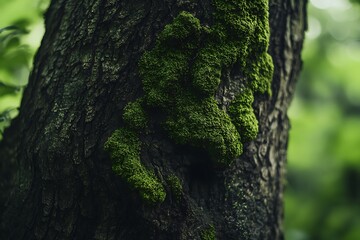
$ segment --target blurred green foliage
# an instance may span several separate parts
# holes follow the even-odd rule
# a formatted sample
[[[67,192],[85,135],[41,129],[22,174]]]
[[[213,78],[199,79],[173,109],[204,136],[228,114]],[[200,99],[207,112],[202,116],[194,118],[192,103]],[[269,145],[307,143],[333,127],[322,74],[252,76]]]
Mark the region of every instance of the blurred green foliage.
[[[360,0],[349,0],[354,3],[360,4]]]
[[[0,18],[0,139],[1,139],[4,128],[9,125],[11,119],[17,115],[17,109],[20,103],[23,88],[26,86],[34,54],[39,45],[44,32],[43,21],[43,13],[47,7],[49,0],[16,0],[8,1],[0,0],[0,7],[1,11]]]
[[[309,12],[309,28],[303,52],[304,68],[297,87],[295,98],[289,111],[292,127],[290,134],[288,157],[288,171],[287,188],[285,198],[285,227],[287,240],[360,240],[360,76],[360,5],[353,5],[346,0],[311,0],[308,8]]]

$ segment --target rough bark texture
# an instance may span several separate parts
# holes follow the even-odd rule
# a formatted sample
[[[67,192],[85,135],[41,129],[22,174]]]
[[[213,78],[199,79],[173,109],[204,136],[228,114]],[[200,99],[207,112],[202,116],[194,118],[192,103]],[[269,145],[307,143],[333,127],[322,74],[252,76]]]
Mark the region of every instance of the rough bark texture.
[[[218,239],[283,239],[282,229],[283,205],[282,199],[289,125],[286,113],[294,91],[295,81],[301,67],[300,55],[306,24],[306,1],[296,0],[270,0],[270,20],[271,32],[270,51],[275,67],[271,97],[256,96],[254,106],[259,122],[259,134],[255,140],[245,145],[244,153],[230,169],[219,171],[206,164],[207,154],[195,149],[177,145],[163,132],[158,132],[145,139],[146,144],[142,151],[142,162],[154,171],[160,180],[171,171],[181,178],[184,192],[179,199],[167,189],[167,197],[162,204],[152,206],[144,203],[111,169],[110,157],[103,151],[103,144],[115,129],[122,125],[122,111],[127,103],[142,95],[141,81],[139,77],[137,64],[143,52],[154,45],[156,35],[182,10],[192,12],[205,24],[211,17],[211,1],[185,1],[181,0],[149,1],[131,0],[116,1],[94,0],[90,1],[61,0],[53,1],[46,15],[46,33],[36,58],[34,68],[22,102],[19,116],[5,133],[4,140],[0,145],[1,167],[0,203],[1,217],[0,239],[200,239],[210,233],[213,225]]]

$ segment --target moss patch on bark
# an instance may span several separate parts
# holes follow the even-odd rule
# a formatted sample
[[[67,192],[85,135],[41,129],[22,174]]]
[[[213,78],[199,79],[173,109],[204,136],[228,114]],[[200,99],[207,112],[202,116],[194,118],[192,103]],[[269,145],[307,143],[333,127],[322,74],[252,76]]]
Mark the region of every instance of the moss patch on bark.
[[[241,155],[244,142],[254,139],[258,132],[258,123],[252,107],[255,93],[271,93],[270,87],[273,71],[272,59],[267,52],[269,41],[268,0],[253,1],[249,0],[213,0],[214,11],[212,27],[202,26],[199,19],[189,12],[182,12],[159,34],[154,48],[144,53],[139,62],[139,70],[143,85],[144,96],[140,99],[130,103],[125,108],[123,118],[130,130],[121,130],[113,134],[117,136],[111,136],[106,146],[115,161],[113,167],[116,173],[123,177],[146,198],[159,201],[163,200],[164,196],[160,183],[141,165],[139,157],[140,145],[125,139],[146,129],[148,120],[146,112],[155,108],[161,111],[166,118],[161,124],[175,142],[201,148],[208,152],[214,164],[223,167],[228,166],[233,160]],[[240,66],[240,70],[244,78],[243,83],[244,87],[231,103],[227,110],[220,109],[214,97],[221,81],[222,72],[235,66]],[[138,173],[149,181],[143,181],[144,186],[138,183],[137,177]],[[131,148],[136,148],[136,156],[128,154]],[[133,166],[136,170],[127,169]],[[123,173],[125,169],[131,173]]]
[[[109,152],[113,161],[112,168],[114,172],[125,180],[129,184],[131,188],[136,189],[139,193],[143,200],[149,203],[156,203],[164,201],[166,194],[163,186],[160,181],[156,178],[155,174],[145,168],[141,163],[140,159],[141,143],[136,134],[132,131],[127,129],[122,128],[115,131],[107,141],[105,144],[105,150]]]

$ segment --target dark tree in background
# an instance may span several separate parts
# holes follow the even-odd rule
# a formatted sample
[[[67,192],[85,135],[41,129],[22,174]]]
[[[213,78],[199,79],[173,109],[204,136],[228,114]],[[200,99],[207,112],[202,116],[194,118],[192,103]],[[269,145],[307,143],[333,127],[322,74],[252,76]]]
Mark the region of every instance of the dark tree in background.
[[[215,28],[214,12],[225,9],[236,15],[236,6],[247,2],[235,0],[229,1],[213,0],[195,1],[177,0],[155,1],[114,1],[94,0],[90,1],[60,0],[52,2],[46,14],[46,32],[34,63],[34,67],[21,104],[20,114],[4,134],[4,139],[0,144],[0,181],[1,239],[273,239],[283,239],[282,229],[284,173],[289,125],[286,112],[294,92],[295,83],[301,67],[300,55],[306,26],[306,1],[294,0],[269,0],[270,45],[268,51],[273,58],[274,72],[269,92],[254,92],[253,108],[258,121],[258,134],[254,140],[243,142],[243,153],[227,167],[219,166],[211,157],[218,145],[204,142],[192,144],[182,139],[176,141],[167,130],[160,124],[170,120],[162,108],[143,103],[150,118],[147,129],[140,134],[140,143],[133,141],[134,131],[123,130],[127,123],[123,116],[125,106],[147,94],[142,82],[151,69],[144,74],[139,66],[145,52],[152,51],[168,40],[164,32],[174,29],[168,27],[182,12],[190,24],[201,24],[199,36],[188,36],[186,26],[179,23],[175,44],[190,52],[187,68],[197,67],[198,49],[206,49],[207,39],[212,39],[211,30]],[[214,94],[220,109],[226,109],[231,98],[247,81],[247,72],[240,67],[251,64],[236,59],[230,64],[222,64],[221,75],[222,82]],[[112,169],[112,161],[117,161],[109,139],[117,128],[126,137],[125,146],[120,143],[120,157],[124,158],[123,169]],[[252,12],[238,11],[244,18],[258,14],[257,8],[268,1],[253,0]],[[162,187],[159,191],[151,191],[143,184],[147,178]],[[196,45],[186,45],[189,37],[196,37]],[[227,50],[219,40],[214,49]],[[131,152],[141,144],[140,157]],[[258,53],[249,51],[247,61]],[[265,25],[253,26],[260,32]],[[135,117],[142,114],[142,109],[137,109]],[[108,141],[108,151],[104,151],[104,144]],[[221,25],[214,33],[222,33]],[[180,49],[170,46],[174,53]],[[229,35],[233,42],[240,41]],[[132,118],[135,128],[139,124]],[[265,71],[260,64],[259,72]],[[246,26],[240,25],[246,33]],[[177,120],[182,121],[180,113]]]

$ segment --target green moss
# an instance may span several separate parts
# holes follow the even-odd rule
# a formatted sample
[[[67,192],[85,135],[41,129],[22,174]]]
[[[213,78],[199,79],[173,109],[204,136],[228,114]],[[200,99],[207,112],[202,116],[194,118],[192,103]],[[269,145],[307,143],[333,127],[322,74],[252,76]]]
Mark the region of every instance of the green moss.
[[[251,81],[250,84],[250,88],[255,92],[266,93],[271,94],[271,89],[270,87],[273,73],[274,69],[271,56],[267,53],[263,53],[257,57],[257,61],[251,60],[253,61],[249,61],[249,66],[246,71],[248,76]]]
[[[269,92],[273,68],[270,56],[266,53],[269,39],[268,12],[267,1],[245,1],[233,0],[229,1],[219,0],[214,0],[213,4],[215,8],[214,18],[215,22],[212,27],[202,27],[199,20],[189,13],[181,12],[159,35],[155,48],[145,53],[140,62],[139,66],[144,88],[146,105],[161,108],[167,116],[164,126],[175,141],[181,144],[186,144],[201,148],[206,149],[215,163],[221,165],[227,165],[242,153],[242,142],[248,141],[256,137],[258,130],[258,123],[252,108],[253,98],[253,92]],[[247,88],[233,100],[228,110],[229,115],[223,110],[219,108],[214,96],[220,83],[223,70],[233,67],[235,63],[239,63],[247,81]]]
[[[141,143],[139,139],[133,131],[122,128],[115,131],[109,138],[105,144],[105,150],[109,152],[113,162],[112,167],[113,171],[122,178],[134,189],[138,191],[143,200],[149,203],[159,203],[164,201],[166,194],[162,185],[153,173],[146,169],[141,163],[140,159]]]
[[[178,16],[173,20],[171,24],[166,25],[163,31],[158,35],[158,41],[162,44],[172,46],[174,46],[176,49],[180,43],[186,42],[187,44],[183,45],[183,46],[192,48],[198,41],[201,33],[202,27],[200,23],[199,19],[196,18],[191,14],[187,12],[180,12]]]
[[[213,96],[219,85],[221,81],[221,74],[223,69],[230,66],[235,63],[237,59],[239,54],[239,50],[235,43],[230,42],[226,44],[215,44],[209,41],[205,46],[205,47],[199,50],[198,54],[193,67],[192,72],[192,79],[193,87],[204,96]]]
[[[136,101],[128,103],[124,109],[123,118],[126,124],[131,128],[135,130],[142,130],[147,128],[147,124],[148,118],[146,113],[143,107],[142,108],[143,101],[142,97],[136,100]]]
[[[200,49],[198,57],[195,62],[192,70],[193,72],[193,80],[192,78],[193,87],[205,96],[209,96],[215,92],[221,80],[221,63],[217,53],[216,49],[208,48]]]
[[[213,225],[210,225],[209,227],[201,232],[201,240],[216,240],[216,233],[215,229]]]
[[[181,84],[179,80],[185,77],[189,68],[188,63],[190,56],[189,52],[175,49],[162,49],[159,45],[154,49],[144,54],[139,64],[141,76],[143,80],[143,87],[145,94],[146,103],[151,106],[160,107],[166,110],[171,110],[167,107],[172,107],[175,101],[174,96],[180,95],[184,89],[180,84]]]
[[[213,0],[214,13],[212,26],[202,26],[198,18],[187,12],[182,12],[159,34],[154,48],[144,53],[139,62],[139,72],[143,82],[144,97],[127,105],[125,109],[123,118],[128,128],[138,132],[143,132],[147,124],[146,112],[150,109],[157,108],[165,117],[162,125],[177,143],[190,145],[207,150],[215,164],[224,166],[229,164],[242,153],[242,144],[256,137],[258,130],[258,124],[252,105],[255,93],[270,93],[270,88],[273,71],[272,59],[267,53],[269,41],[268,6],[268,0],[253,1],[249,0]],[[151,202],[158,202],[163,200],[165,196],[163,188],[154,175],[145,169],[140,162],[140,143],[134,132],[122,129],[115,132],[109,139],[105,148],[110,152],[114,163],[113,167],[114,171],[128,181],[132,187],[138,189],[143,198]],[[221,81],[223,72],[238,65],[243,76],[244,89],[230,104],[227,110],[220,109],[214,97]]]
[[[180,199],[181,196],[183,192],[183,189],[182,184],[180,180],[176,175],[173,174],[167,177],[167,182],[171,190],[171,191],[177,200]]]
[[[201,100],[183,96],[183,98],[178,103],[177,110],[170,114],[166,123],[166,128],[173,139],[182,144],[188,144],[197,147],[206,149],[216,164],[223,166],[228,165],[233,159],[241,154],[242,148],[239,134],[228,115],[218,107],[215,99],[211,97],[206,98]]]
[[[255,138],[258,132],[258,122],[254,113],[252,106],[254,99],[253,95],[251,90],[247,89],[240,94],[232,101],[229,107],[228,112],[237,130],[242,133],[241,137],[243,141],[249,141]]]

